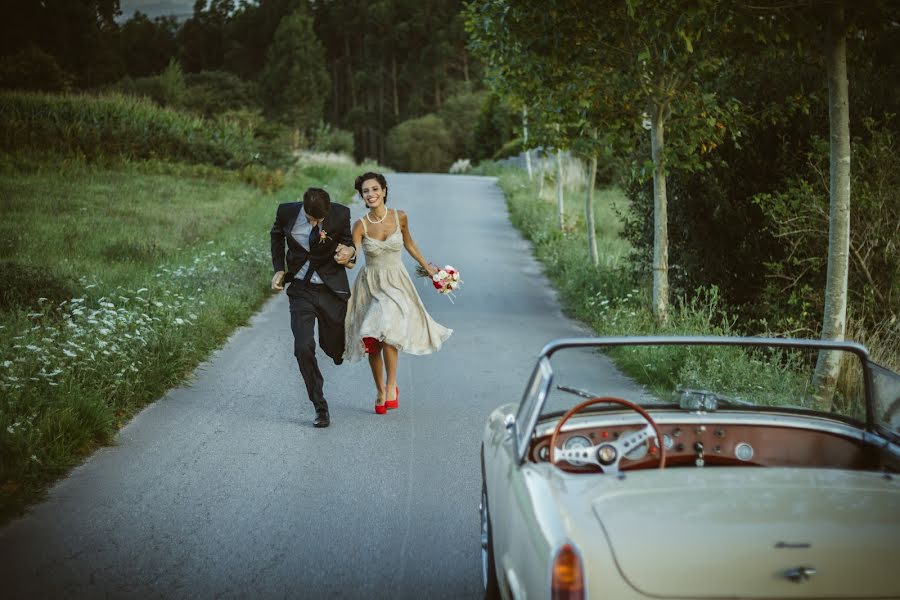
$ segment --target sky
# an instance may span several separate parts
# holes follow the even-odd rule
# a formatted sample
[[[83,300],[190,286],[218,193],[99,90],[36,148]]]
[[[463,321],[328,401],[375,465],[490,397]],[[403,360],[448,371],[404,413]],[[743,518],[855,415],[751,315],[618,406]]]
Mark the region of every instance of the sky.
[[[120,6],[122,14],[119,18],[120,22],[126,20],[132,16],[137,9],[152,19],[158,16],[169,15],[188,15],[192,14],[194,0],[120,0]]]

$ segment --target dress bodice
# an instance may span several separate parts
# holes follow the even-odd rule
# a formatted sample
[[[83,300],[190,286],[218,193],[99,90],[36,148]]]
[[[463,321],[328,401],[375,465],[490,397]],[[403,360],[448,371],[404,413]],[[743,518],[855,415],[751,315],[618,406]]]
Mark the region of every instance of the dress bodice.
[[[403,246],[403,240],[398,217],[394,210],[395,231],[383,241],[368,236],[366,225],[366,216],[362,218],[364,233],[362,244],[366,260],[366,267],[376,268],[402,266],[401,253]]]

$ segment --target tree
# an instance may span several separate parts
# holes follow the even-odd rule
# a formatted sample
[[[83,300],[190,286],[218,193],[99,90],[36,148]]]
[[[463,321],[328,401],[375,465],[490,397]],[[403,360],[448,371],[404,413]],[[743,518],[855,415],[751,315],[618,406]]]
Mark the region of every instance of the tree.
[[[134,77],[148,76],[160,73],[178,53],[176,38],[178,24],[174,17],[159,17],[151,21],[146,15],[138,11],[121,26],[119,47],[129,76]]]
[[[661,0],[598,1],[588,0],[555,0],[539,4],[522,0],[494,0],[469,6],[469,29],[474,49],[488,65],[487,71],[495,88],[517,98],[528,98],[529,113],[547,124],[537,137],[558,147],[579,146],[581,155],[594,156],[613,140],[632,141],[636,126],[646,119],[651,136],[651,162],[639,165],[640,174],[651,172],[654,188],[653,310],[660,324],[666,321],[668,302],[668,244],[666,174],[671,168],[702,169],[710,163],[697,152],[701,142],[719,140],[724,134],[725,105],[704,89],[704,83],[714,77],[721,63],[716,54],[715,38],[728,28],[729,11],[714,0],[672,2]],[[674,142],[667,145],[667,128],[674,115],[677,119]],[[705,52],[694,50],[703,41]]]
[[[446,172],[453,161],[453,139],[444,122],[436,115],[432,114],[400,123],[389,132],[387,138],[387,156],[390,164],[400,170],[418,172]]]
[[[226,46],[226,26],[235,8],[235,0],[195,0],[192,17],[186,21],[178,32],[178,38],[181,50],[180,61],[186,72],[197,72],[205,70],[220,70],[224,67]]]
[[[115,16],[119,13],[119,0],[41,0],[8,0],[4,5],[4,19],[0,20],[0,55],[7,56],[34,46],[52,56],[65,73],[74,75],[75,85],[86,86],[106,83],[121,77],[124,71],[124,66],[117,52]]]
[[[283,19],[276,31],[274,40],[268,52],[267,61],[259,80],[261,99],[265,111],[268,115],[302,131],[307,131],[315,127],[323,117],[325,99],[330,86],[330,78],[325,66],[324,48],[314,34],[312,17],[304,7]]]

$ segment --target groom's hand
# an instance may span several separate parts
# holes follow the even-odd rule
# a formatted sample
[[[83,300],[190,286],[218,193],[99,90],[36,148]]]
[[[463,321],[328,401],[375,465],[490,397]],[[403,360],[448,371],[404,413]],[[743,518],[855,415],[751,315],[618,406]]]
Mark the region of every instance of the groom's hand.
[[[285,275],[285,271],[279,271],[274,274],[271,284],[271,289],[274,291],[279,291],[283,290],[283,280]]]
[[[355,259],[355,248],[338,243],[336,249],[334,260],[339,264],[346,267],[354,257]]]

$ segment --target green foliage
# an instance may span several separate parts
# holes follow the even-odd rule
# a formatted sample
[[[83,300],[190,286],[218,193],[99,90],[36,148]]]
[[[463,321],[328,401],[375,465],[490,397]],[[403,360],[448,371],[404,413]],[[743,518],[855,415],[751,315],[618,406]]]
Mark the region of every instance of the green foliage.
[[[121,26],[119,47],[129,77],[143,77],[160,73],[178,54],[176,35],[179,25],[174,17],[161,17],[151,20],[141,12],[137,12]]]
[[[7,151],[29,150],[79,156],[94,159],[117,157],[127,159],[164,158],[192,163],[206,163],[236,169],[255,162],[257,151],[252,132],[225,121],[208,121],[173,110],[158,107],[147,100],[116,95],[94,96],[81,95],[59,96],[24,93],[0,93],[0,147]]]
[[[180,64],[176,61],[172,59],[159,77],[160,90],[163,100],[163,105],[181,105],[187,93],[187,88]]]
[[[257,92],[253,83],[245,81],[233,74],[223,71],[204,71],[199,73],[188,74],[184,77],[185,89],[181,100],[175,105],[206,117],[224,113],[228,111],[251,110],[259,108]]]
[[[15,89],[52,92],[59,92],[67,90],[71,85],[71,78],[62,70],[53,56],[35,46],[31,45],[26,48],[10,56],[5,57],[0,65],[0,89],[11,90]]]
[[[496,156],[503,147],[513,139],[517,121],[511,108],[496,93],[487,93],[477,119],[473,133],[473,147],[470,157],[476,162]]]
[[[894,322],[900,315],[900,205],[896,200],[896,191],[900,185],[900,160],[894,134],[890,130],[890,124],[867,121],[863,132],[855,140],[851,171],[853,196],[853,227],[851,231],[851,266],[848,288],[855,317],[865,323]],[[772,320],[771,325],[779,329],[806,325],[816,332],[819,317],[823,312],[824,299],[819,292],[827,267],[828,221],[828,194],[820,174],[827,170],[827,141],[815,138],[803,169],[787,180],[785,189],[777,193],[759,194],[753,198],[766,217],[771,234],[779,245],[781,259],[765,262],[766,275],[770,283],[762,297],[775,315],[782,315],[782,321]]]
[[[118,0],[40,0],[14,0],[4,3],[4,18],[0,20],[0,54],[4,59],[31,46],[37,46],[44,52],[52,56],[63,72],[71,75],[75,86],[93,86],[116,80],[125,73],[124,64],[117,52],[117,30],[114,20],[119,4]],[[34,79],[32,89],[57,90],[57,86],[48,86]]]
[[[313,135],[313,144],[312,149],[321,152],[330,152],[344,154],[352,157],[354,153],[354,142],[352,132],[343,130],[332,126],[324,121],[320,121],[319,125]]]
[[[266,65],[259,77],[259,84],[262,104],[267,114],[302,131],[311,130],[322,118],[325,99],[330,89],[330,77],[326,69],[324,48],[314,34],[312,17],[303,10],[299,10],[284,18],[276,31],[274,40],[269,49]]]
[[[471,157],[477,150],[475,138],[475,131],[486,97],[486,92],[470,92],[449,97],[440,109],[438,114],[445,124],[453,139],[453,158],[462,158]]]
[[[407,121],[399,124],[390,131],[387,138],[387,155],[389,164],[399,170],[418,172],[445,172],[453,162],[453,139],[443,121],[437,115],[431,114],[420,118]]]

